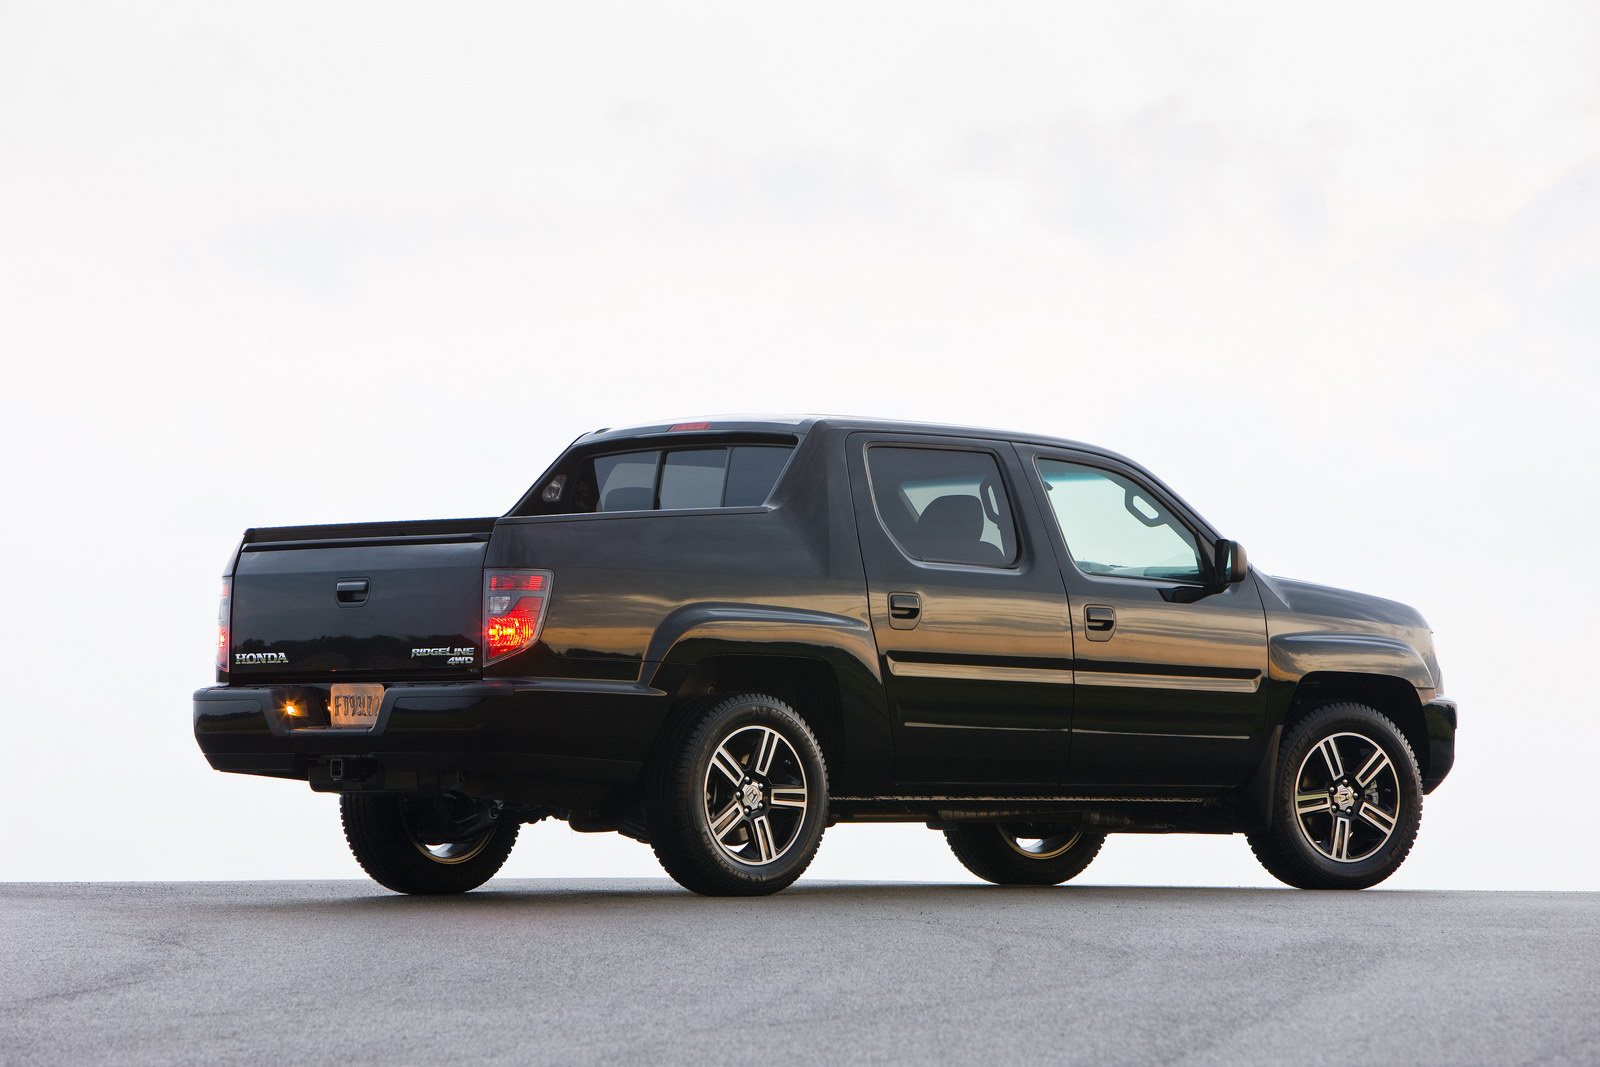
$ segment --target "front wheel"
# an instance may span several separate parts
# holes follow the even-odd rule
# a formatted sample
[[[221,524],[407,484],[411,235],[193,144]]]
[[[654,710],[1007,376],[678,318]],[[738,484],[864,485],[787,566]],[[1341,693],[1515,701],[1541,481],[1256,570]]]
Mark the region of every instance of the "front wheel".
[[[981,878],[1000,885],[1056,885],[1079,875],[1096,856],[1104,842],[1105,834],[1070,825],[1025,823],[961,825],[944,831],[947,842],[958,860],[971,872]]]
[[[469,810],[452,797],[418,798],[379,794],[345,794],[340,801],[342,824],[352,853],[369,876],[382,885],[397,892],[419,895],[461,894],[478,887],[494,875],[506,861],[516,841],[519,825],[511,819],[492,819],[490,809]]]
[[[827,821],[828,782],[820,747],[805,721],[784,703],[762,693],[710,698],[685,708],[667,736],[651,775],[648,815],[652,848],[663,867],[679,884],[699,894],[720,896],[771,894],[791,884],[810,865]]]
[[[1280,881],[1304,889],[1362,889],[1380,883],[1396,871],[1408,855],[1419,829],[1422,803],[1421,777],[1409,743],[1393,722],[1372,707],[1356,703],[1336,703],[1318,709],[1294,726],[1283,741],[1275,784],[1271,828],[1247,835],[1250,845],[1261,864]]]

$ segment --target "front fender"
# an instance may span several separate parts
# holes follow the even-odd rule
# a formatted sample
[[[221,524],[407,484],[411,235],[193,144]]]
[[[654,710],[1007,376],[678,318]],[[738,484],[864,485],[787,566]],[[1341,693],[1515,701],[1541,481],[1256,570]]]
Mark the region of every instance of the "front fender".
[[[1420,692],[1424,701],[1432,699],[1438,688],[1438,683],[1424,658],[1414,647],[1400,639],[1372,634],[1310,632],[1278,635],[1269,638],[1269,669],[1273,679],[1294,683],[1312,672],[1327,672],[1398,677],[1408,682]]]

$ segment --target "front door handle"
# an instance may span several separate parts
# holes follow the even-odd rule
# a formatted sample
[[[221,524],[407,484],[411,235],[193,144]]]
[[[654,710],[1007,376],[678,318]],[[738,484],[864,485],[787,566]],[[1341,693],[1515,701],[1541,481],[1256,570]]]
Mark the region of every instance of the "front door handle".
[[[1092,605],[1085,608],[1084,623],[1085,635],[1090,641],[1105,641],[1111,637],[1115,628],[1115,611],[1111,606]]]
[[[892,628],[903,629],[915,628],[920,618],[921,604],[919,595],[912,593],[890,593],[889,598],[889,621]]]

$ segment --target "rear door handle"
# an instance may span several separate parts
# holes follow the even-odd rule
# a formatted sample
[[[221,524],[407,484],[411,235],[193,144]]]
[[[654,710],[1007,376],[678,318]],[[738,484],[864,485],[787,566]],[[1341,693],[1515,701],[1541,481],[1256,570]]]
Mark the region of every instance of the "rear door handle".
[[[921,604],[919,595],[912,593],[890,593],[889,598],[889,620],[892,628],[903,629],[915,628],[920,617]]]
[[[1104,641],[1110,638],[1115,628],[1115,611],[1111,606],[1093,605],[1085,607],[1084,624],[1086,637],[1091,640]]]

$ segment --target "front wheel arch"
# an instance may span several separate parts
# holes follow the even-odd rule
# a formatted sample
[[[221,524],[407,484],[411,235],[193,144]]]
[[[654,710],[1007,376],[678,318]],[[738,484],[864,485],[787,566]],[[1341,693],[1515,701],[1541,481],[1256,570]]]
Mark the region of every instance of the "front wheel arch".
[[[1297,684],[1283,723],[1283,731],[1286,735],[1297,723],[1327,705],[1346,702],[1366,704],[1387,717],[1405,736],[1424,780],[1429,776],[1430,744],[1420,697],[1415,687],[1402,677],[1327,671],[1308,673]]]

